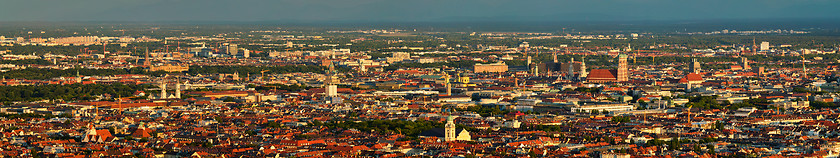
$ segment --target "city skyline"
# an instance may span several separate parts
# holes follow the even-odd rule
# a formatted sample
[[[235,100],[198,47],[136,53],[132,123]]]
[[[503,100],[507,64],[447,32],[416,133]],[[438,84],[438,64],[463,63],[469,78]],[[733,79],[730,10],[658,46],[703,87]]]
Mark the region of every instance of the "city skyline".
[[[744,0],[740,1],[626,0],[558,1],[462,0],[442,1],[368,0],[250,0],[232,1],[210,0],[74,0],[12,0],[0,5],[0,136],[0,157],[201,157],[205,158],[238,157],[453,157],[457,158],[562,157],[630,158],[635,157],[840,157],[840,19],[834,10],[840,2],[824,0]]]

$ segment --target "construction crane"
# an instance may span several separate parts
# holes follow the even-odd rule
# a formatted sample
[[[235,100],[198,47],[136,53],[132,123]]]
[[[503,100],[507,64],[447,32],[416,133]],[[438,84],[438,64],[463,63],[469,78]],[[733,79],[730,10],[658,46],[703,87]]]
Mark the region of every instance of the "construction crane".
[[[261,72],[260,70],[261,76],[262,77],[264,77],[264,72],[270,71],[268,70],[262,70]]]

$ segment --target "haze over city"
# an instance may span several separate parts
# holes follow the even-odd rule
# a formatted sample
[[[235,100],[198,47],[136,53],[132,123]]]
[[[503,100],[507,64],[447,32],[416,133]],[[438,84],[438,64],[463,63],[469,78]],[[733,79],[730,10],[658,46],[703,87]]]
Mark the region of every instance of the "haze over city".
[[[836,10],[840,0],[712,0],[698,1],[676,0],[447,0],[63,0],[7,0],[0,3],[0,157],[56,157],[67,158],[110,157],[200,158],[245,157],[423,157],[490,158],[535,157],[657,158],[840,157],[840,15]]]
[[[679,0],[589,0],[585,1],[571,0],[529,0],[525,1],[511,0],[379,0],[207,0],[70,0],[8,0],[0,8],[0,21],[271,21],[320,22],[428,22],[479,21],[621,21],[644,20],[720,20],[743,19],[835,19],[840,18],[836,11],[836,6],[840,6],[840,2],[831,0],[735,0],[705,0],[701,1]]]

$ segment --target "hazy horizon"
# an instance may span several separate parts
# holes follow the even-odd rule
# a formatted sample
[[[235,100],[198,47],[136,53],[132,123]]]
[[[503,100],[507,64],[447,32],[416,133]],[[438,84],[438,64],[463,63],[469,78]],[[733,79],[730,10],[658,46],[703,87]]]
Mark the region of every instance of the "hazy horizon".
[[[353,1],[333,0],[242,0],[235,1],[215,0],[145,0],[141,1],[123,0],[77,0],[73,1],[55,0],[13,0],[0,7],[0,22],[19,21],[67,22],[78,21],[168,22],[178,21],[241,22],[295,22],[299,23],[360,22],[447,22],[470,21],[534,21],[557,22],[582,21],[596,22],[611,21],[685,21],[708,20],[775,19],[840,19],[840,14],[836,13],[836,6],[840,6],[840,1],[822,0],[804,0],[798,1],[776,0],[750,0],[732,1],[718,0],[696,1],[670,0],[611,0],[565,1],[542,0],[526,1],[498,0],[465,0],[445,1],[441,0],[419,1],[393,0],[357,0]]]

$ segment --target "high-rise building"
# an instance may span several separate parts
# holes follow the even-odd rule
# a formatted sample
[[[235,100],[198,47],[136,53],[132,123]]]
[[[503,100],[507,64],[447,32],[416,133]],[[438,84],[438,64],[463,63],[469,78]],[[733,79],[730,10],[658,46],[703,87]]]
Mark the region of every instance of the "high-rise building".
[[[618,67],[616,75],[616,80],[620,82],[623,81],[628,81],[629,79],[628,65],[627,60],[628,56],[623,54],[619,54],[621,55],[618,55]]]
[[[763,41],[760,46],[760,50],[763,51],[765,51],[769,50],[770,45],[769,42]]]
[[[327,86],[326,90],[326,94],[328,97],[332,97],[337,96],[337,85],[333,84],[331,84]]]
[[[527,65],[525,66],[531,67],[532,66],[531,63],[532,65],[532,60],[531,56],[527,56],[527,64],[526,62]]]
[[[229,44],[227,48],[227,53],[232,56],[236,56],[238,52],[238,45],[236,44]]]
[[[692,62],[690,66],[689,64],[689,69],[690,69],[689,71],[693,73],[697,73],[699,72],[701,68],[700,64],[696,59],[692,59]]]
[[[249,58],[250,56],[250,50],[247,49],[243,49],[243,57],[245,58]]]

